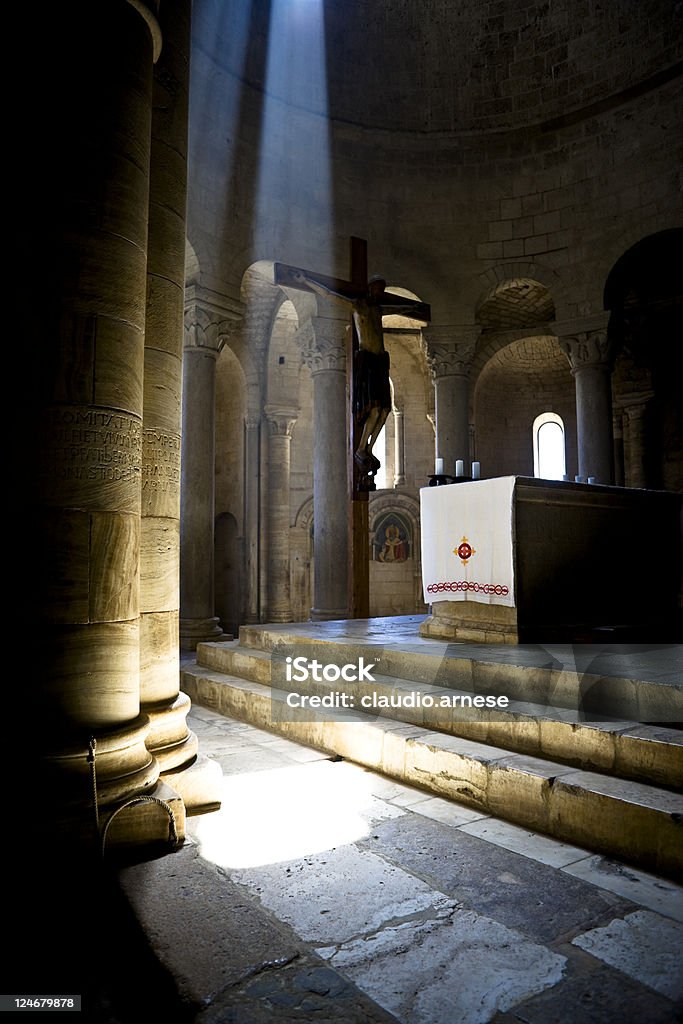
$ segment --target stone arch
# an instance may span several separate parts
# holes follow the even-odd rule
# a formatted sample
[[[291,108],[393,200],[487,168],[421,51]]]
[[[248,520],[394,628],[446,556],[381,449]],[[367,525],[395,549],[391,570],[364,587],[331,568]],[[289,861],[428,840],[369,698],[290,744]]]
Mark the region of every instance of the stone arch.
[[[645,236],[627,249],[612,266],[605,283],[603,299],[610,316],[608,329],[618,353],[612,378],[614,407],[616,480],[629,486],[659,488],[678,491],[683,489],[683,417],[679,394],[683,365],[683,346],[679,340],[683,335],[683,286],[680,279],[681,258],[683,254],[683,229],[677,227]]]
[[[199,259],[195,249],[190,240],[186,238],[185,261],[185,287],[199,284],[201,273]]]
[[[293,617],[295,621],[303,621],[309,618],[311,608],[313,604],[313,587],[314,553],[313,539],[314,523],[314,509],[312,493],[301,504],[295,514],[291,530],[290,557],[290,593]]]
[[[372,541],[371,546],[372,559],[376,561],[389,562],[395,561],[402,562],[411,557],[414,551],[415,539],[413,526],[410,520],[400,511],[389,509],[377,514],[371,526]]]
[[[313,497],[311,496],[302,502],[294,517],[294,527],[298,529],[302,529],[307,533],[312,533],[314,526],[314,508]]]
[[[555,318],[555,306],[551,290],[543,280],[523,273],[518,276],[508,276],[494,284],[481,298],[477,306],[476,320],[482,330],[476,346],[470,374],[470,384],[472,400],[479,375],[490,360],[511,344],[524,338],[551,334],[550,326]],[[518,265],[518,270],[530,270],[532,265]]]
[[[566,358],[553,334],[522,332],[514,339],[497,338],[497,348],[483,363],[473,386],[472,421],[474,425],[475,459],[480,462],[482,477],[510,475],[534,475],[533,421],[542,413],[551,412],[561,416],[565,427],[567,472],[573,475],[577,473],[575,384]]]
[[[481,305],[481,303],[505,281],[513,281],[519,279],[526,279],[538,282],[550,291],[558,293],[562,285],[562,278],[558,272],[535,260],[519,260],[521,261],[501,264],[491,267],[479,274],[478,278],[482,290],[481,297],[477,305],[477,310]]]
[[[671,270],[675,274],[676,258],[680,267],[681,255],[681,236],[683,228],[670,228],[671,218],[669,210],[665,210],[644,226],[642,222],[632,221],[621,231],[612,238],[605,240],[602,252],[601,266],[598,270],[598,276],[601,270],[605,283],[602,296],[602,309],[611,309],[615,288],[623,273],[639,257],[649,250],[660,263],[657,251],[659,247],[670,251],[672,259]]]

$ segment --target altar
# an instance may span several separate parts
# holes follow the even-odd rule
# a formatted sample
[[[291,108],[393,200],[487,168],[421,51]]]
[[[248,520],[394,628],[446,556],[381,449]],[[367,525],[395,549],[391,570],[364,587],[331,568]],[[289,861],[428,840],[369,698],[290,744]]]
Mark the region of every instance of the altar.
[[[682,495],[672,493],[512,476],[422,488],[420,494],[423,596],[431,611],[420,628],[421,635],[440,639],[491,643],[588,642],[597,639],[619,642],[667,643],[677,641],[680,627]]]

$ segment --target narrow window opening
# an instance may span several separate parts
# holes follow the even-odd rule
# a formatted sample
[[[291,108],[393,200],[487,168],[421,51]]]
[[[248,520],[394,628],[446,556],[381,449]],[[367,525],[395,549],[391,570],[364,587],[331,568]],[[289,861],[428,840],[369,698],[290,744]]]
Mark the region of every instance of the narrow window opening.
[[[566,473],[565,434],[563,421],[560,416],[554,413],[546,412],[534,419],[533,430],[534,454],[534,472],[536,477],[544,479],[562,480]]]

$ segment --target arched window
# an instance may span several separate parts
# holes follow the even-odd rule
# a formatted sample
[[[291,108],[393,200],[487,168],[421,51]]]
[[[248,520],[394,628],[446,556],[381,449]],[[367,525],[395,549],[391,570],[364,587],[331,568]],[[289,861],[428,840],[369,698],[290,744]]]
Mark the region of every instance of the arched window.
[[[533,425],[534,466],[534,475],[541,479],[562,480],[566,472],[564,424],[560,416],[554,413],[546,412],[535,418]]]

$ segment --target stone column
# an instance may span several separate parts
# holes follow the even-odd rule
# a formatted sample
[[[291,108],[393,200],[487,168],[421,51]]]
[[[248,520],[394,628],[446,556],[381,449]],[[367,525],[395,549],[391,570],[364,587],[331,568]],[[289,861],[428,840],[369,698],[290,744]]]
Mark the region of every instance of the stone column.
[[[646,488],[648,484],[647,461],[647,428],[648,396],[643,399],[636,403],[627,405],[624,410],[627,417],[628,429],[626,450],[628,455],[627,476],[627,485],[634,488]]]
[[[25,700],[39,709],[25,755],[27,774],[41,757],[45,775],[34,817],[68,822],[68,826],[52,833],[51,842],[68,842],[95,822],[88,748],[93,739],[99,812],[154,790],[160,767],[144,745],[150,722],[140,711],[139,634],[139,576],[145,295],[153,64],[161,44],[159,25],[145,3],[102,4],[78,3],[61,8],[54,38],[44,22],[40,31],[53,50],[40,69],[51,88],[44,98],[48,133],[52,116],[59,117],[58,151],[44,144],[56,163],[25,211],[24,237],[45,270],[36,299],[34,365],[30,367],[31,429],[36,432],[30,457],[37,487],[32,537],[38,548],[34,598],[38,608],[36,661]]]
[[[186,218],[188,94],[190,4],[183,1],[163,7],[164,48],[154,71],[145,347],[142,464],[142,521],[140,587],[141,616],[140,661],[142,709],[149,715],[151,727],[147,742],[164,772],[181,767],[193,759],[197,751],[197,737],[187,729],[186,716],[191,704],[188,696],[179,692],[178,634],[181,407]]]
[[[444,459],[444,467],[446,475],[454,475],[456,459],[462,459],[465,465],[465,474],[469,472],[470,439],[469,434],[469,373],[479,331],[478,327],[434,326],[423,330],[423,345],[435,388],[436,444],[436,456]]]
[[[268,485],[268,600],[267,619],[273,622],[289,622],[292,618],[290,596],[290,456],[292,431],[298,416],[298,410],[267,406],[264,410],[269,430],[268,460],[269,464]]]
[[[405,461],[404,438],[404,411],[394,407],[393,411],[394,419],[394,451],[395,455],[394,462],[394,487],[405,485]]]
[[[623,413],[621,409],[613,410],[614,463],[615,467],[615,484],[622,487],[625,486],[625,457]]]
[[[583,330],[560,335],[559,340],[560,346],[567,356],[576,385],[578,458],[579,474],[582,478],[595,477],[596,482],[610,484],[614,482],[611,379],[614,357],[614,345],[605,328]]]
[[[313,378],[314,432],[314,605],[310,616],[315,620],[343,619],[348,613],[347,573],[349,500],[347,478],[347,408],[345,340],[348,321],[319,316],[312,318],[314,336],[309,344],[305,357]]]
[[[182,649],[194,650],[198,642],[218,639],[223,633],[214,612],[214,531],[215,509],[215,415],[216,361],[224,343],[224,336],[220,334],[218,324],[203,310],[195,305],[187,312],[183,364],[180,558],[180,640]]]
[[[259,586],[259,522],[261,465],[260,448],[260,416],[250,413],[245,420],[245,517],[247,600],[246,620],[249,624],[258,622],[260,617]]]

